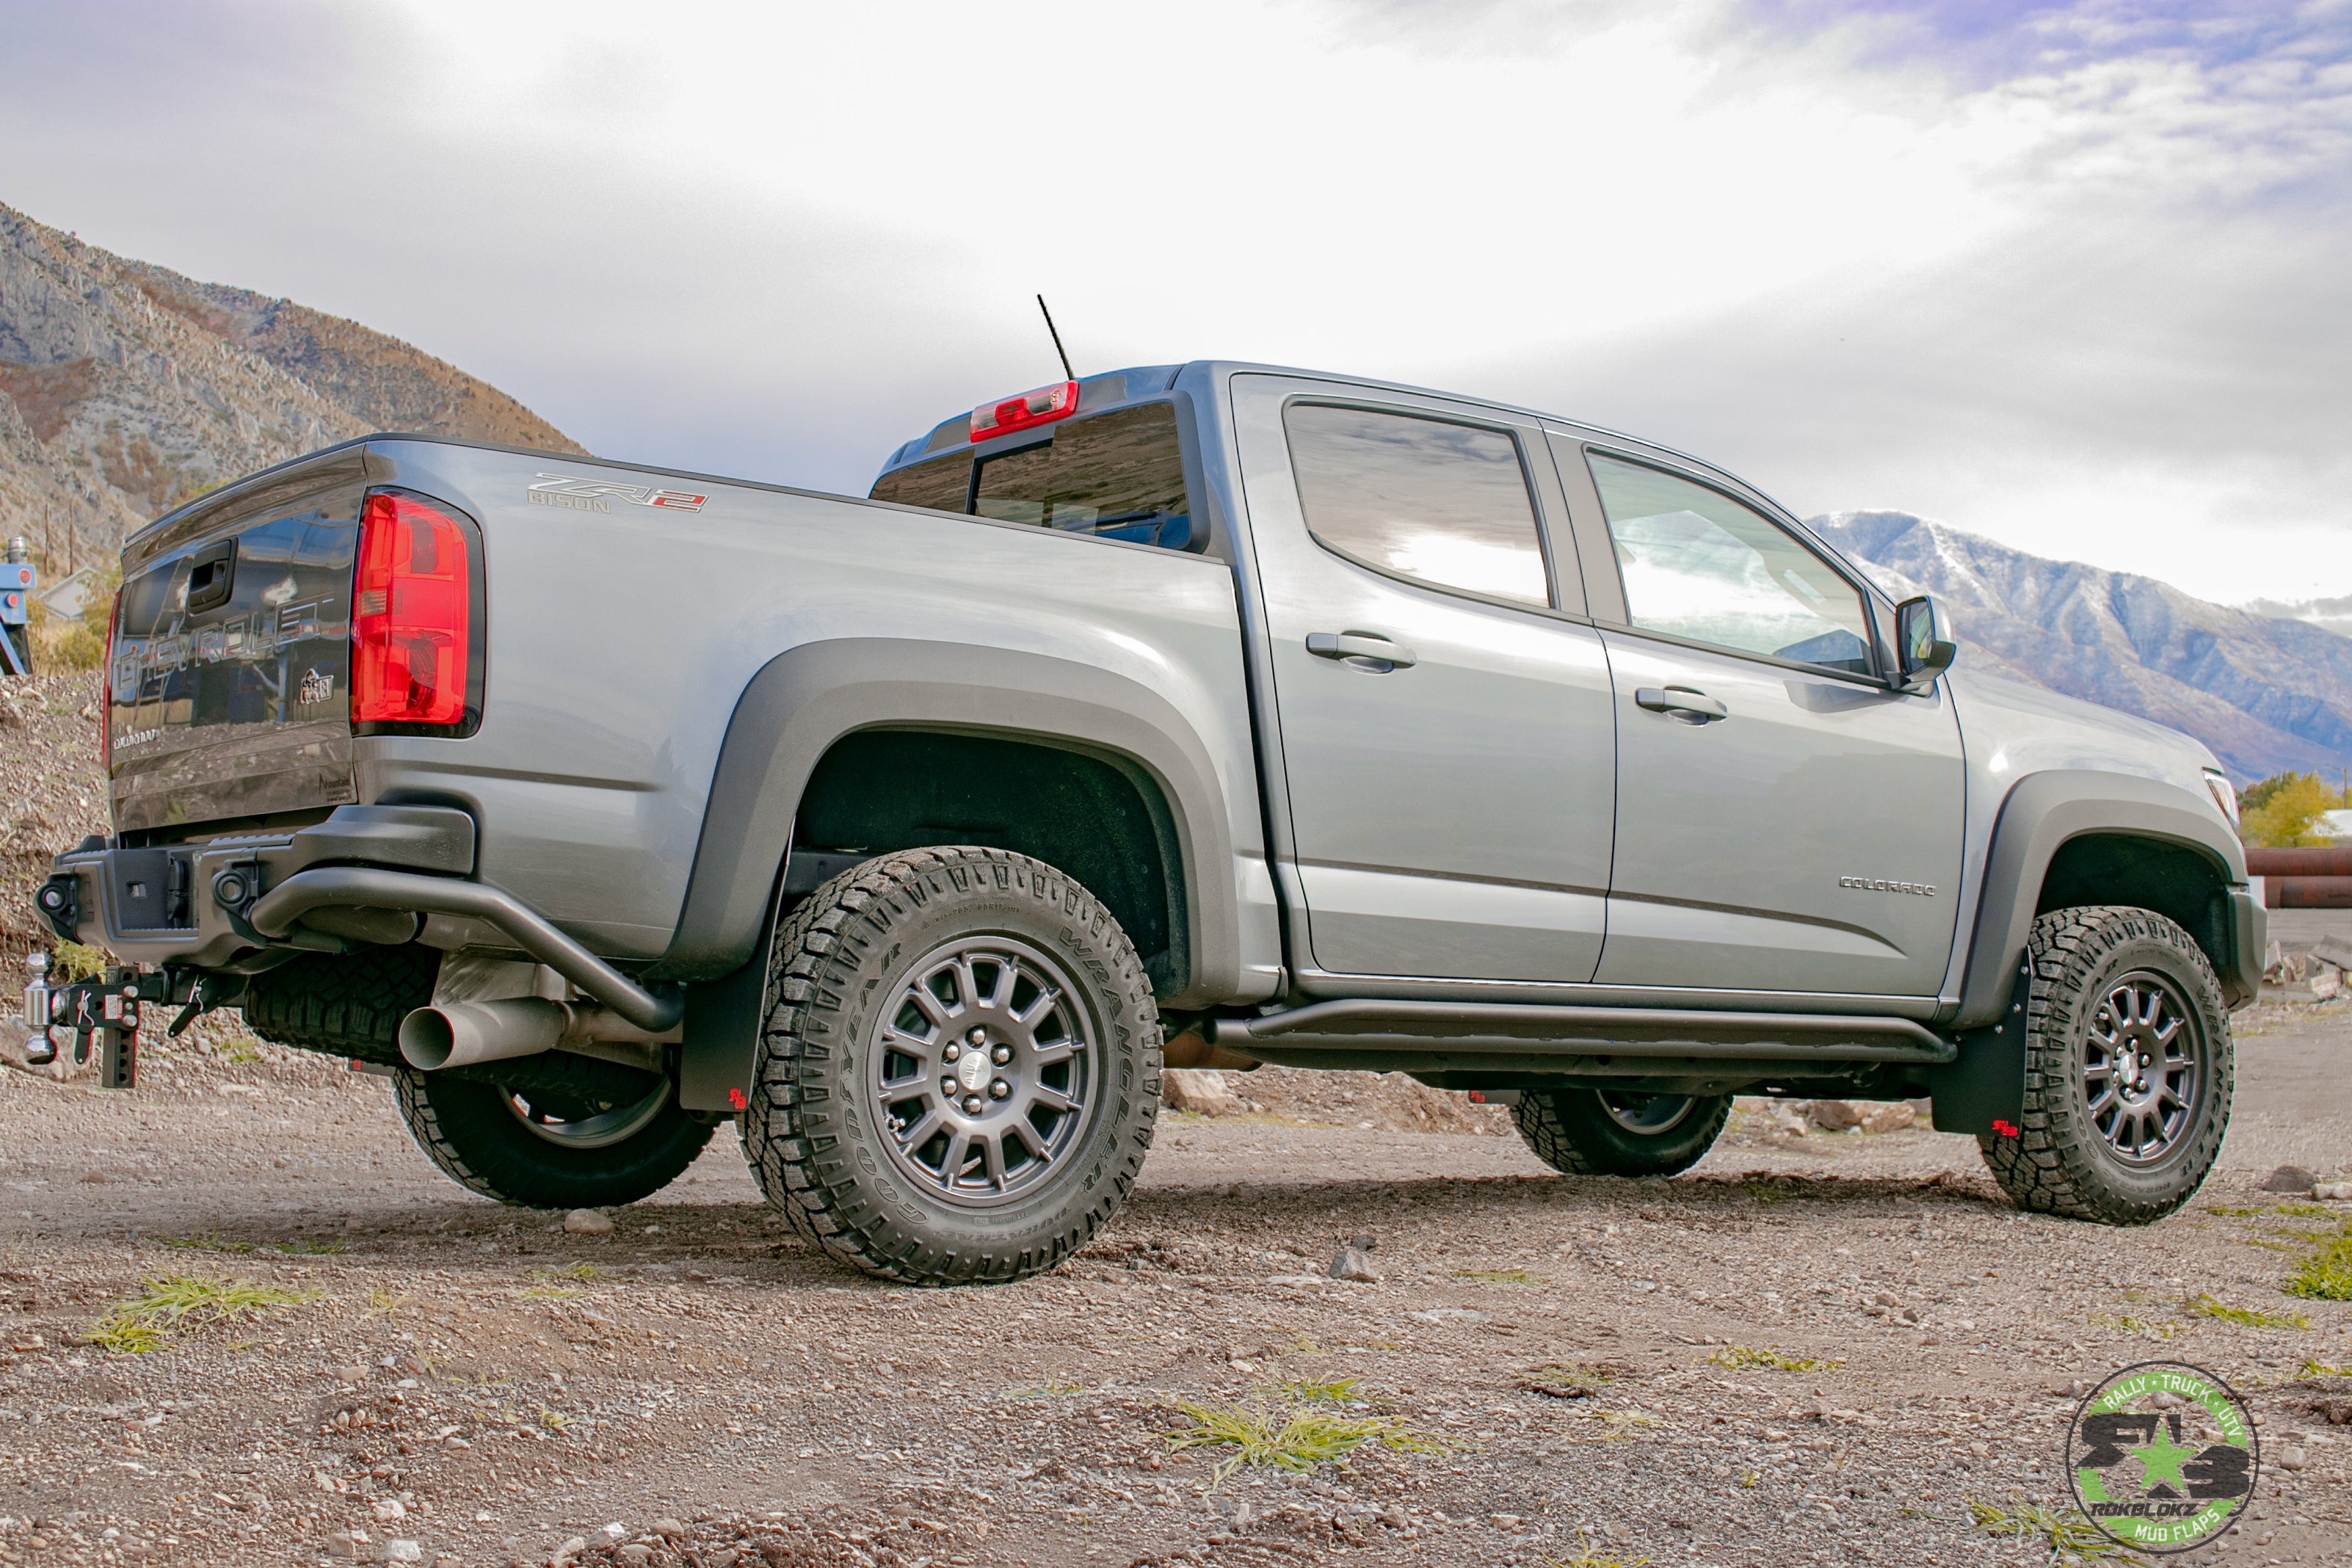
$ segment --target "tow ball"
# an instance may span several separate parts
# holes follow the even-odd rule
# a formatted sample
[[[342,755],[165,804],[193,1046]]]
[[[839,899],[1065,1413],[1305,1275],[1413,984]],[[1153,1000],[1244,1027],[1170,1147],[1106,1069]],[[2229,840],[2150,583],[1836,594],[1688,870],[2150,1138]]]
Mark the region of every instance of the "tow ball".
[[[52,1064],[63,1049],[77,1068],[98,1056],[100,1088],[131,1089],[136,1083],[136,1037],[142,1003],[170,1001],[172,987],[167,973],[143,973],[125,967],[110,967],[94,979],[52,984],[48,978],[50,961],[47,953],[36,952],[26,959],[30,978],[24,994],[22,1021],[29,1032],[26,1060],[35,1066]],[[174,1034],[204,1008],[200,992],[192,988],[191,1008],[174,1026]]]

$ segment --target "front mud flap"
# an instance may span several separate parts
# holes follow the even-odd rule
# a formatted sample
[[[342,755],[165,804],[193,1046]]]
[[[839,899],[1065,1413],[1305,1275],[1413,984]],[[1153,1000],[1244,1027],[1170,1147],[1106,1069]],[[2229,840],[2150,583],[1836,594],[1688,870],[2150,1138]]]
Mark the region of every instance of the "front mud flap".
[[[2015,1137],[2021,1127],[2025,1088],[2025,1041],[2031,971],[2022,965],[2007,1010],[1998,1025],[1962,1032],[1954,1037],[1958,1050],[1955,1060],[1927,1073],[1934,1129],[1938,1131]]]

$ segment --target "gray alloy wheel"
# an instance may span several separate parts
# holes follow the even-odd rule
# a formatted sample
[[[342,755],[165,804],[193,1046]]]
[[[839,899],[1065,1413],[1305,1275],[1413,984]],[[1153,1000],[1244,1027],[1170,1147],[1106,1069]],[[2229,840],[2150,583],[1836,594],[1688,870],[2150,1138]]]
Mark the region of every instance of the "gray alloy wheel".
[[[2147,1224],[2178,1210],[2199,1189],[2219,1155],[2232,1099],[2234,1056],[2229,1015],[2210,961],[2183,927],[2153,910],[2126,907],[2083,907],[2052,911],[2037,918],[2028,942],[2024,1105],[2019,1126],[1978,1139],[1990,1170],[2019,1206],[2116,1225]]]
[[[1049,865],[1002,849],[958,846],[911,849],[877,858],[831,879],[795,909],[776,933],[770,953],[770,1004],[740,1130],[747,1159],[768,1200],[831,1256],[878,1277],[928,1287],[1016,1279],[1051,1268],[1084,1247],[1121,1208],[1150,1142],[1159,1104],[1162,1037],[1150,983],[1119,922],[1084,887]]]
[[[878,1123],[887,1130],[886,1151],[898,1168],[951,1203],[982,1208],[1009,1202],[1051,1176],[1078,1143],[1092,1112],[1097,1047],[1073,979],[1048,953],[1034,944],[1002,934],[957,938],[934,947],[905,968],[896,1012],[877,1016],[866,1058],[867,1092]]]
[[[2116,1161],[2143,1167],[2162,1160],[2190,1130],[2203,1088],[2205,1047],[2201,1026],[2175,986],[2152,972],[2132,971],[2110,984],[2084,1032],[2083,1073],[2088,1118]]]

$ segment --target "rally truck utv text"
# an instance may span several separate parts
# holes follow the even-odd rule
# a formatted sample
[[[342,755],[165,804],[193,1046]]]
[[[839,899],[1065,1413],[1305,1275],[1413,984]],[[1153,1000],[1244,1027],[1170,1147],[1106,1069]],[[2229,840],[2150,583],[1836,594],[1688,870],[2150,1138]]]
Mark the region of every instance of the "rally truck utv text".
[[[2179,733],[1962,670],[1933,603],[1895,604],[1764,495],[1682,453],[1519,409],[1357,379],[1205,362],[1067,381],[954,416],[897,451],[865,500],[454,441],[382,436],[328,449],[207,495],[142,530],[125,547],[105,704],[114,833],[60,856],[37,903],[53,930],[116,955],[103,980],[28,992],[29,1019],[130,1086],[139,1006],[240,1006],[257,1033],[386,1072],[420,1146],[458,1183],[498,1200],[546,1207],[626,1204],[672,1181],[730,1118],[768,1199],[840,1259],[918,1284],[1008,1279],[1055,1266],[1117,1214],[1151,1142],[1162,1063],[1382,1068],[1508,1100],[1534,1152],[1570,1173],[1671,1174],[1704,1155],[1736,1094],[1933,1099],[1937,1127],[1971,1131],[2020,1205],[2116,1224],[2177,1209],[2211,1168],[2231,1102],[2231,1009],[2253,996],[2264,931],[2214,758]]]

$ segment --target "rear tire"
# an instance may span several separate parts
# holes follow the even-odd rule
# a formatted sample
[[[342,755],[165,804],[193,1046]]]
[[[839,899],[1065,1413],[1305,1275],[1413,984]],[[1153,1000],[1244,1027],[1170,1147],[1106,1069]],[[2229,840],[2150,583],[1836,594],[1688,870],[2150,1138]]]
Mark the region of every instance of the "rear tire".
[[[1553,1168],[1568,1174],[1643,1177],[1673,1175],[1692,1166],[1706,1153],[1726,1123],[1733,1102],[1728,1096],[1643,1095],[1611,1089],[1523,1090],[1513,1112],[1515,1124],[1530,1151]]]
[[[1087,1244],[1121,1208],[1151,1140],[1159,1101],[1162,1039],[1151,987],[1130,942],[1110,913],[1076,881],[1040,861],[998,849],[956,847],[911,850],[870,861],[827,882],[792,914],[772,946],[769,1014],[742,1130],[746,1157],[768,1200],[829,1255],[875,1276],[925,1286],[1015,1280],[1052,1268]]]
[[[503,1203],[540,1208],[605,1207],[640,1201],[678,1176],[709,1141],[712,1126],[678,1108],[668,1079],[594,1058],[560,1052],[427,1074],[406,1067],[396,1044],[400,1023],[410,1011],[431,1004],[441,955],[437,949],[411,945],[365,948],[346,955],[307,955],[253,977],[242,1009],[249,1028],[271,1042],[391,1068],[402,1114],[421,1148],[445,1173],[471,1191]]]
[[[561,1067],[576,1061],[588,1070],[610,1064],[552,1053],[529,1061],[539,1067],[541,1084],[520,1097],[506,1086],[399,1068],[393,1075],[401,1111],[419,1146],[446,1174],[473,1192],[506,1204],[542,1209],[604,1208],[635,1203],[670,1184],[692,1163],[711,1138],[714,1125],[679,1108],[668,1078],[631,1072],[632,1082],[616,1095],[607,1075],[581,1072],[585,1087],[568,1093],[550,1082]]]
[[[2154,911],[2128,907],[2084,907],[2053,911],[2037,918],[2031,933],[2023,1110],[2019,1136],[1979,1135],[1986,1164],[2019,1207],[2119,1226],[2148,1224],[2179,1209],[2200,1187],[2219,1155],[2233,1094],[2234,1047],[2227,1006],[2210,963],[2183,928]]]

